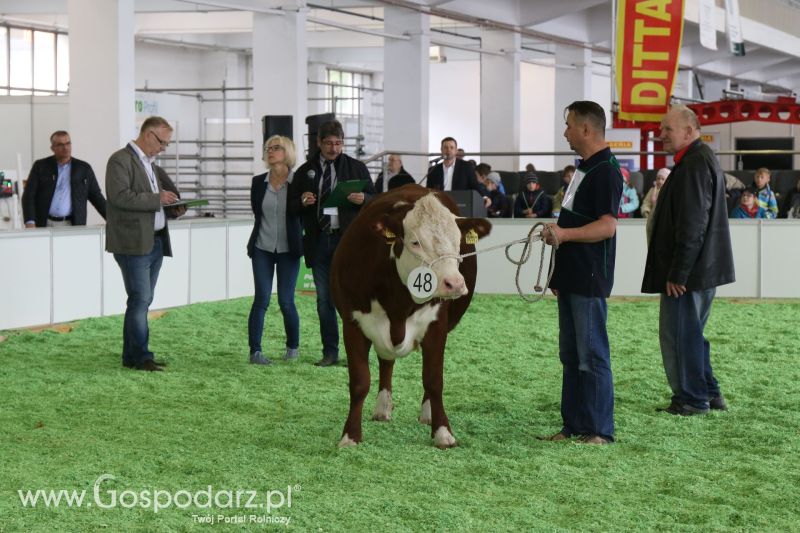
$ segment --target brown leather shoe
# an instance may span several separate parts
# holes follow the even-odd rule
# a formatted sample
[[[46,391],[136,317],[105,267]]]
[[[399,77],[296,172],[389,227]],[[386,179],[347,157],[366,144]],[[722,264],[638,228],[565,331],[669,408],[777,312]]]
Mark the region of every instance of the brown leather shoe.
[[[147,360],[142,363],[138,364],[134,368],[135,370],[139,370],[153,372],[163,371],[163,368],[157,365],[151,360]]]
[[[155,360],[152,361],[156,366],[163,367],[161,368],[169,366],[167,365],[169,364],[165,361]]]
[[[569,437],[560,431],[552,435],[546,436],[537,436],[536,439],[544,441],[556,442],[570,439]]]
[[[338,359],[332,358],[334,357],[325,356],[319,361],[313,364],[316,366],[321,367],[325,367],[334,366],[338,365]]]
[[[597,445],[601,445],[610,444],[611,441],[605,438],[598,435],[587,435],[579,438],[577,442],[584,444]]]

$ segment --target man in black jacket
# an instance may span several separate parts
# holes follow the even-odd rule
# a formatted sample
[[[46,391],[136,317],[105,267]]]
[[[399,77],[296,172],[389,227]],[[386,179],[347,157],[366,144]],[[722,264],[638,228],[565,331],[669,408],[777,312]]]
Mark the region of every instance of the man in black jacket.
[[[469,162],[457,158],[457,141],[451,137],[445,137],[441,142],[442,161],[428,172],[426,187],[443,191],[464,190],[475,190],[480,194],[487,209],[491,204],[488,189],[478,181],[474,168]]]
[[[314,157],[297,169],[294,175],[299,184],[291,189],[287,207],[292,214],[302,214],[304,231],[303,242],[305,262],[312,270],[317,296],[317,305],[323,349],[322,359],[315,364],[323,367],[336,365],[338,361],[339,332],[337,315],[330,291],[330,271],[331,261],[342,234],[357,215],[362,205],[370,200],[375,192],[368,170],[363,163],[342,153],[344,131],[339,121],[330,121],[320,125],[317,142],[320,149],[319,157]],[[347,197],[347,205],[329,208],[322,207],[326,200],[339,183],[352,180],[365,181],[361,192],[352,192]]]
[[[53,155],[35,162],[30,172],[22,198],[25,226],[29,228],[62,225],[85,225],[87,217],[87,198],[105,220],[106,214],[106,203],[91,166],[86,162],[71,157],[71,140],[67,131],[55,131],[50,138]]]
[[[700,125],[695,113],[684,105],[676,105],[662,119],[660,136],[665,150],[674,155],[675,166],[660,193],[652,218],[652,234],[649,244],[642,287],[642,293],[661,293],[660,306],[659,337],[664,367],[673,394],[671,404],[663,410],[671,414],[688,416],[707,413],[709,409],[725,410],[726,406],[710,363],[710,344],[703,334],[717,286],[735,282],[735,276],[726,205],[724,175],[712,150],[700,140]]]

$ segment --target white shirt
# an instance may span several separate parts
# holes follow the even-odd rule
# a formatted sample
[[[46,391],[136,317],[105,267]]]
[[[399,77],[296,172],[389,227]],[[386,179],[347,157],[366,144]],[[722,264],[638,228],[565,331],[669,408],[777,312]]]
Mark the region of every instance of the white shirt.
[[[452,187],[453,175],[455,167],[455,159],[449,167],[443,163],[443,191],[451,191]]]
[[[572,209],[575,195],[583,179],[585,178],[586,174],[580,170],[576,170],[570,183],[565,193],[562,203],[562,209]]]
[[[134,150],[138,156],[145,170],[150,182],[152,192],[159,194],[160,192],[154,170],[152,166],[155,160],[155,157],[148,157],[138,146],[133,140],[129,144]],[[166,223],[166,219],[163,206],[160,206],[159,211],[155,212],[154,227],[154,232],[159,231],[165,227]]]

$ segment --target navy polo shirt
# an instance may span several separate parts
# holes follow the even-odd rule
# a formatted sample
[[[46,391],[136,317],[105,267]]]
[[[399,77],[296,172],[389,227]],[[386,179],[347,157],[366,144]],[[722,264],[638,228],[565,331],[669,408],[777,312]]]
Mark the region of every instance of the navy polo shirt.
[[[610,238],[596,243],[568,242],[560,245],[556,253],[554,272],[549,286],[561,292],[578,294],[589,297],[609,297],[613,285],[616,245],[616,234]],[[586,174],[575,193],[572,209],[562,209],[558,219],[558,227],[571,228],[581,227],[597,220],[604,215],[611,215],[617,218],[623,186],[623,179],[617,162],[608,147],[579,162],[578,170]]]

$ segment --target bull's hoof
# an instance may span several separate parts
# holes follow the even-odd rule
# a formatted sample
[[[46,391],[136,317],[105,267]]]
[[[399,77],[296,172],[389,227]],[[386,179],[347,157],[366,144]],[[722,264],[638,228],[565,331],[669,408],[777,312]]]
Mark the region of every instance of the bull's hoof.
[[[391,414],[394,407],[391,397],[391,393],[387,390],[381,390],[378,395],[374,412],[372,418],[373,421],[391,421]]]
[[[457,441],[446,426],[439,427],[434,435],[434,444],[437,448],[441,449],[445,449],[450,448],[457,446]]]
[[[432,421],[431,409],[430,404],[430,400],[426,400],[422,405],[420,410],[419,421],[422,424],[431,425]]]
[[[353,447],[358,445],[358,442],[354,440],[351,440],[348,434],[344,434],[338,445],[339,448]]]

